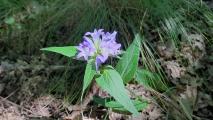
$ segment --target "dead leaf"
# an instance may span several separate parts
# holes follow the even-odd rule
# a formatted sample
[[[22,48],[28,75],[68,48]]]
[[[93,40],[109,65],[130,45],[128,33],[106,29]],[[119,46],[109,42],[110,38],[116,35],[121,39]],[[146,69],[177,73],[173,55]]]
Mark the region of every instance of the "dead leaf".
[[[166,67],[166,71],[168,75],[169,75],[173,78],[179,78],[184,74],[185,68],[181,67],[180,66],[177,62],[173,60],[174,61],[167,61],[164,63]]]

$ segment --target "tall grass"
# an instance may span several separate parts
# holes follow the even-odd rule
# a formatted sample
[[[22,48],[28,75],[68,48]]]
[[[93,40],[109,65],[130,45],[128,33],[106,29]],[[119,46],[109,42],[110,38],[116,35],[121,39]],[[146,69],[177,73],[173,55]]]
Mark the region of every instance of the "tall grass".
[[[13,51],[17,54],[27,54],[29,55],[40,54],[39,49],[48,46],[58,46],[68,44],[76,45],[82,39],[82,35],[87,31],[91,31],[95,28],[103,28],[106,30],[111,31],[115,30],[118,31],[118,41],[122,43],[125,49],[131,42],[134,36],[134,33],[139,32],[144,36],[145,40],[142,44],[141,53],[142,66],[148,70],[156,73],[160,75],[162,84],[168,82],[166,77],[164,74],[162,69],[156,59],[158,56],[153,48],[155,41],[171,42],[175,48],[178,48],[181,41],[186,41],[191,42],[187,35],[194,33],[202,34],[212,44],[212,36],[213,16],[212,11],[207,8],[205,4],[203,4],[202,0],[115,0],[46,0],[0,0],[0,44],[3,44],[5,51]],[[67,99],[78,99],[79,95],[75,91],[81,89],[81,86],[71,89],[68,87],[76,86],[76,84],[81,83],[82,77],[80,77],[84,71],[82,69],[74,68],[58,78],[54,78],[53,83],[50,88],[51,90],[55,90],[61,86],[67,89],[60,91],[70,97]],[[7,19],[13,18],[16,21],[8,24]],[[76,93],[73,98],[72,93]],[[68,66],[76,65],[74,63]],[[75,74],[79,71],[78,75]],[[67,87],[67,82],[69,86]]]
[[[2,36],[7,36],[3,41],[11,41],[9,46],[13,49],[20,49],[20,53],[26,51],[26,44],[28,53],[33,53],[39,48],[47,45],[53,42],[60,43],[74,43],[81,40],[81,37],[84,32],[96,28],[104,28],[108,30],[115,30],[119,31],[121,37],[120,41],[127,45],[130,39],[131,39],[133,31],[137,30],[141,27],[141,32],[143,31],[144,35],[149,38],[145,32],[155,32],[158,30],[165,40],[171,40],[176,45],[178,44],[180,35],[187,38],[187,34],[193,30],[193,32],[204,32],[199,29],[203,24],[193,23],[198,21],[201,19],[208,23],[212,23],[204,17],[211,16],[211,12],[202,4],[198,1],[192,0],[179,0],[175,1],[163,0],[140,0],[130,1],[120,0],[116,1],[92,0],[87,1],[83,0],[68,0],[64,1],[58,0],[48,0],[44,1],[28,0],[0,0],[0,12],[1,26],[4,26],[1,31]],[[12,17],[15,19],[15,23],[11,25],[5,25],[5,19],[9,18]],[[10,44],[17,43],[21,46],[15,46]],[[140,23],[143,18],[143,24]],[[147,16],[143,16],[145,12]]]

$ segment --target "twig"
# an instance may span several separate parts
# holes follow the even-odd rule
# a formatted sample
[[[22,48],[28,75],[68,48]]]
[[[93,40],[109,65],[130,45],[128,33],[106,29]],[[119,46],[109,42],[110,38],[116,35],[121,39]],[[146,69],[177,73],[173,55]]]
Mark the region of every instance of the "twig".
[[[0,96],[0,99],[3,103],[3,101],[15,106],[25,110],[26,111],[32,114],[33,114],[33,112],[17,104],[10,101],[5,98]]]
[[[12,96],[14,94],[19,90],[17,89],[11,93],[6,97],[4,98],[5,100]]]

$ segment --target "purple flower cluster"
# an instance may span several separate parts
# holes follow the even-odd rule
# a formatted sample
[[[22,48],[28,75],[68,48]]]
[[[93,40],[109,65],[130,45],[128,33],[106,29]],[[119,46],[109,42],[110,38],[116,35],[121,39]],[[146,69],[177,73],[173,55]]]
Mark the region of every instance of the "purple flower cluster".
[[[78,59],[82,59],[87,61],[90,59],[95,59],[96,69],[98,69],[98,67],[108,59],[108,57],[112,56],[113,57],[119,55],[121,51],[120,52],[121,44],[116,43],[116,36],[117,32],[115,31],[112,33],[107,32],[103,32],[103,29],[96,30],[95,28],[94,32],[89,32],[85,33],[84,37],[83,38],[84,41],[77,46],[78,51],[77,58]]]

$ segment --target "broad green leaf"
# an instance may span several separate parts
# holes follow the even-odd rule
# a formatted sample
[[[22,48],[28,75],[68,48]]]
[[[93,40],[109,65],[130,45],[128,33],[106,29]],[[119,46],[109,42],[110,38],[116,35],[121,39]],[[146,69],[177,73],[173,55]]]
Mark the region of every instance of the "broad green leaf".
[[[135,80],[139,83],[147,87],[150,87],[149,83],[151,78],[152,80],[154,78],[153,74],[149,71],[144,69],[138,69],[136,73]]]
[[[123,107],[124,106],[119,103],[119,102],[112,100],[108,99],[110,98],[105,98],[95,97],[93,99],[96,103],[106,107],[111,108],[114,110],[122,112],[127,112],[128,110]],[[147,101],[133,100],[132,101],[134,105],[138,111],[142,111],[144,109],[148,106],[148,102]]]
[[[92,81],[94,76],[95,76],[96,72],[94,64],[94,60],[89,60],[87,64],[86,69],[84,74],[83,87],[83,93]]]
[[[10,18],[6,18],[4,21],[6,24],[11,25],[15,23],[15,21],[14,17],[8,17]]]
[[[76,55],[77,51],[76,47],[74,46],[65,46],[63,47],[54,47],[42,48],[41,50],[52,52],[58,53],[65,56],[70,57],[72,57]]]
[[[119,111],[124,111],[124,112],[128,110],[124,108],[121,104],[116,101],[110,101],[106,103],[105,106],[113,109]],[[133,100],[135,101],[132,101],[138,112],[139,111],[140,111],[147,107],[148,103],[146,102],[142,102],[138,100]]]
[[[142,39],[141,38],[139,34],[138,33],[135,37],[134,41],[133,42],[126,51],[122,57],[119,61],[116,67],[116,69],[120,74],[124,81],[124,83],[129,83],[127,82],[131,81],[134,76],[138,66],[139,57],[140,49],[140,44]]]
[[[97,84],[104,90],[108,92],[110,95],[114,97],[114,99],[122,105],[123,105],[125,109],[126,109],[132,113],[134,114],[132,115],[137,115],[139,114],[137,110],[129,97],[123,83],[123,81],[121,77],[117,71],[113,69],[105,69],[100,77],[96,79]]]
[[[135,74],[135,79],[138,83],[143,85],[147,87],[150,87],[154,89],[162,91],[166,91],[168,88],[164,82],[163,82],[161,78],[157,73],[153,73],[150,71],[143,69],[137,69],[136,76]]]

